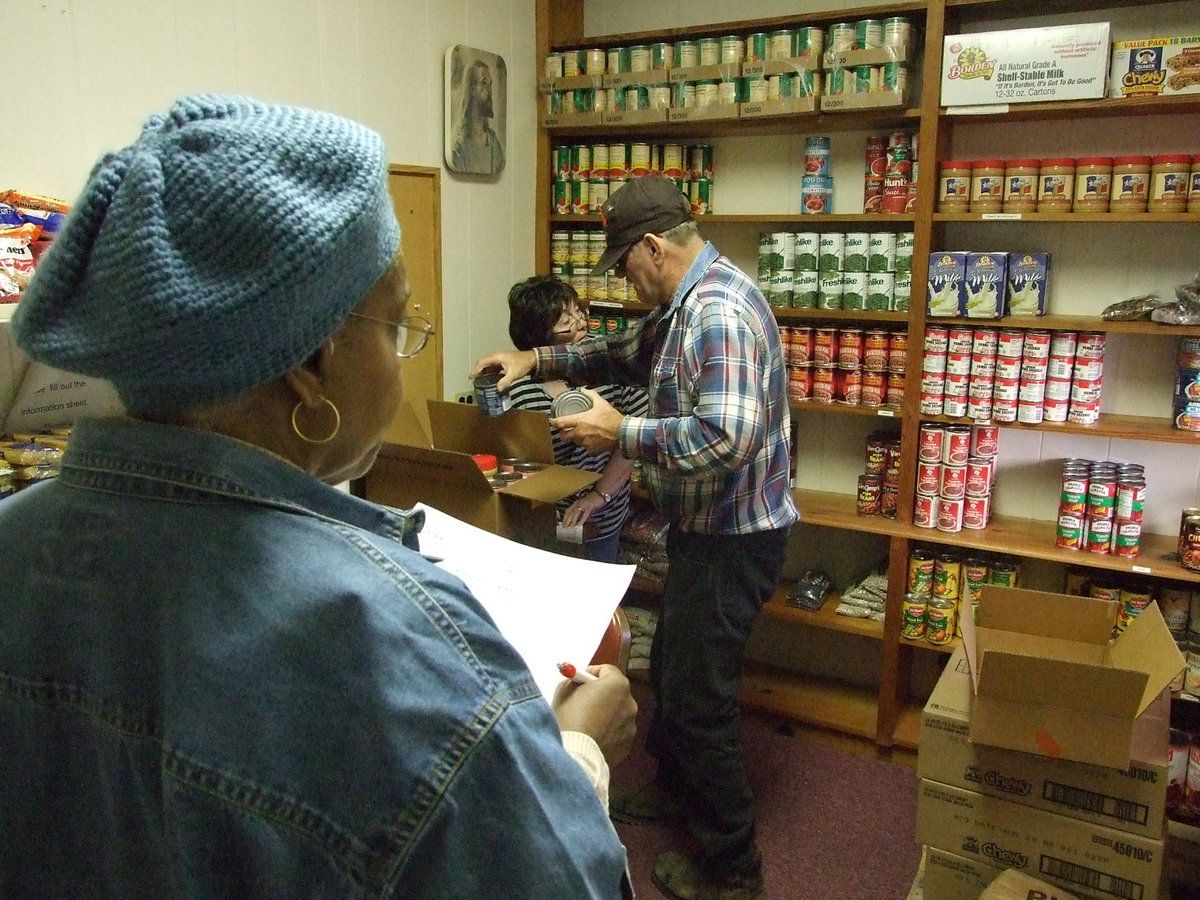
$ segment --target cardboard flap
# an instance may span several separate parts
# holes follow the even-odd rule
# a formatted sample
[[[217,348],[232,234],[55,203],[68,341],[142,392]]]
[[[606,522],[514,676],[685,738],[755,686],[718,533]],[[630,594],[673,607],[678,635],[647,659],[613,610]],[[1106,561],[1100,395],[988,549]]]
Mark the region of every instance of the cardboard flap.
[[[1105,646],[1110,640],[1120,605],[1115,601],[988,585],[981,589],[978,611],[980,627],[1026,634],[1039,634],[1051,637],[1069,636],[1072,640]]]
[[[517,457],[533,462],[553,465],[554,459],[547,413],[513,409],[498,416],[485,416],[476,405],[430,400],[428,406],[433,446],[467,454],[490,453],[500,457]]]
[[[1115,667],[1129,669],[1140,669],[1147,677],[1138,701],[1137,714],[1145,710],[1163,691],[1185,666],[1186,662],[1163,619],[1157,603],[1151,602],[1127,627],[1110,648],[1110,659]]]
[[[385,440],[389,443],[408,446],[431,448],[433,444],[425,424],[411,404],[404,402],[385,434]]]
[[[1147,675],[1140,671],[1108,668],[1075,661],[1034,656],[990,649],[983,651],[977,689],[978,696],[1018,704],[1036,703],[1041,706],[1084,711],[1107,716],[1135,718]]]
[[[1124,717],[1101,715],[1092,710],[1081,710],[1001,700],[993,700],[972,707],[969,728],[969,739],[974,743],[991,745],[1057,759],[1071,760],[1122,769],[1128,767],[1133,720]]]
[[[534,473],[501,489],[502,494],[536,502],[553,503],[566,496],[572,495],[601,479],[601,474],[567,467],[555,467]]]

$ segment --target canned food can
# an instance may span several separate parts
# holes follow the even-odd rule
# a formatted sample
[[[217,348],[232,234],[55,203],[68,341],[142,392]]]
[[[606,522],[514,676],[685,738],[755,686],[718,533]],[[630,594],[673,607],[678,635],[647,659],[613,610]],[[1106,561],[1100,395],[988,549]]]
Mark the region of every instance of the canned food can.
[[[1086,519],[1086,525],[1084,546],[1087,551],[1098,555],[1110,553],[1111,548],[1114,522],[1111,518],[1093,518],[1089,516]]]
[[[971,496],[980,497],[989,495],[991,491],[994,468],[994,462],[992,458],[972,457],[967,460],[965,479],[965,493]]]
[[[781,29],[770,33],[767,37],[767,60],[787,59],[793,55],[792,50],[793,33],[789,30]]]
[[[963,528],[977,530],[985,528],[990,520],[990,508],[991,500],[990,496],[966,496],[963,501]]]
[[[845,404],[855,406],[861,405],[862,374],[861,369],[840,369],[835,373],[834,388],[834,399]]]
[[[928,494],[917,494],[914,499],[913,524],[917,527],[935,529],[937,522],[937,510],[939,499],[936,495]]]
[[[673,68],[675,64],[675,56],[674,45],[666,42],[656,42],[650,45],[650,65],[652,70],[657,71]]]
[[[920,639],[926,634],[926,620],[927,598],[924,594],[914,593],[909,593],[904,596],[902,603],[902,619],[900,633],[902,637],[909,639]]]
[[[954,600],[936,597],[929,601],[926,611],[926,625],[925,638],[930,644],[939,645],[949,644],[954,639],[956,628],[956,614],[958,603]]]
[[[851,93],[862,94],[877,92],[881,89],[881,66],[861,65],[852,68],[853,76]]]
[[[970,456],[970,426],[966,425],[950,424],[943,429],[943,437],[941,462],[948,465],[965,465]]]
[[[908,571],[907,592],[925,597],[932,596],[935,563],[934,556],[931,552],[918,548],[910,553],[908,563]]]
[[[792,302],[793,308],[817,308],[819,301],[819,289],[820,277],[818,272],[801,270],[795,272],[793,283],[793,297]]]
[[[857,495],[856,510],[858,515],[869,516],[881,514],[881,500],[883,481],[880,476],[863,474],[857,478]]]
[[[825,77],[824,93],[828,96],[837,96],[853,93],[854,79],[851,70],[841,67],[836,67],[828,70]]]
[[[907,63],[903,61],[887,62],[878,67],[880,72],[878,90],[898,93],[902,93],[907,89],[909,68]]]
[[[883,372],[863,370],[861,375],[862,383],[862,406],[876,408],[884,404],[886,397],[886,376]]]
[[[971,457],[994,458],[998,452],[998,441],[999,429],[996,425],[988,423],[976,423],[971,426],[970,453]]]
[[[864,370],[880,372],[887,370],[889,338],[888,333],[885,329],[867,329],[864,333],[862,363]]]
[[[511,408],[511,401],[508,395],[499,391],[497,385],[502,375],[498,367],[483,370],[474,380],[473,385],[476,404],[483,414],[490,417],[501,415]]]
[[[829,176],[812,176],[806,175],[802,177],[801,196],[801,214],[820,214],[832,212],[833,190],[833,179]]]
[[[843,283],[842,272],[820,272],[818,296],[818,309],[842,309],[842,299]]]
[[[842,287],[842,308],[848,310],[867,310],[867,282],[868,276],[866,272],[846,271],[841,273]]]
[[[1143,524],[1139,521],[1129,521],[1117,520],[1113,526],[1112,535],[1112,554],[1124,558],[1136,558],[1140,552],[1140,537]]]
[[[850,22],[844,22],[831,25],[828,32],[827,46],[830,51],[840,52],[853,50],[856,38],[855,29],[855,24]]]
[[[834,382],[836,369],[831,366],[813,366],[812,371],[812,383],[811,398],[816,402],[830,404],[834,399]]]
[[[962,561],[955,553],[943,552],[935,555],[934,560],[933,583],[932,590],[933,596],[952,600],[959,598],[961,586]]]
[[[883,46],[883,24],[881,20],[875,19],[863,19],[855,22],[855,49],[859,50],[876,49]]]
[[[790,402],[801,402],[810,399],[812,386],[812,371],[810,367],[788,366],[788,396]]]
[[[938,423],[928,422],[922,422],[919,429],[918,458],[922,462],[941,463],[943,454],[944,426]]]
[[[674,47],[674,56],[676,68],[689,68],[699,65],[699,46],[697,42],[692,40],[684,40],[675,42]]]
[[[1189,571],[1200,572],[1200,515],[1194,515],[1185,517],[1181,528],[1180,541],[1180,565]]]
[[[837,342],[838,347],[837,354],[837,364],[843,368],[862,368],[864,334],[861,328],[842,328],[838,331]]]
[[[716,38],[702,38],[697,41],[698,49],[698,64],[701,66],[711,66],[718,65],[721,61],[722,43],[720,39]]]
[[[723,36],[720,40],[720,53],[719,62],[722,64],[735,64],[741,62],[745,55],[745,45],[743,39],[736,35]]]
[[[791,56],[798,57],[821,56],[824,46],[824,32],[818,27],[800,27],[793,32],[791,47]]]
[[[813,363],[817,365],[828,366],[836,365],[839,353],[838,342],[838,328],[815,328],[812,356]]]
[[[758,62],[767,60],[768,44],[768,35],[764,32],[749,34],[745,40],[745,60],[752,61]]]
[[[938,530],[949,533],[955,533],[962,530],[963,524],[964,499],[957,499],[938,498],[938,511],[937,526]]]
[[[956,500],[965,498],[966,492],[966,466],[942,465],[939,468],[939,494],[942,498]]]

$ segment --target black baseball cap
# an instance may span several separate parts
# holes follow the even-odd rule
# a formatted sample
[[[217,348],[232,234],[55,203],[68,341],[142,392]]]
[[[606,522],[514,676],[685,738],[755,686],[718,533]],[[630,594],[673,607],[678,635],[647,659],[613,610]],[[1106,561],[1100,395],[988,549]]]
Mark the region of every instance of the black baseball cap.
[[[690,203],[671,179],[658,175],[647,175],[634,178],[612,194],[602,206],[600,214],[606,237],[607,247],[590,274],[600,275],[613,268],[625,253],[647,233],[659,234],[692,219]]]

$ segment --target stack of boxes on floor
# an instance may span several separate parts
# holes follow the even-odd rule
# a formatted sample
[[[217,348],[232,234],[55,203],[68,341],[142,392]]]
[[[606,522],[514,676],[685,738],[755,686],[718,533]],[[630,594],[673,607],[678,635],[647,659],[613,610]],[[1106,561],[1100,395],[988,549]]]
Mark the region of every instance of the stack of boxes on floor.
[[[1181,664],[1161,615],[1153,606],[1110,644],[1118,604],[1107,601],[988,586],[981,595],[978,626],[965,619],[963,644],[954,651],[923,712],[918,757],[917,841],[926,846],[922,895],[929,900],[974,900],[1006,869],[1016,869],[1079,897],[1156,899],[1164,889],[1170,700],[1165,688]]]

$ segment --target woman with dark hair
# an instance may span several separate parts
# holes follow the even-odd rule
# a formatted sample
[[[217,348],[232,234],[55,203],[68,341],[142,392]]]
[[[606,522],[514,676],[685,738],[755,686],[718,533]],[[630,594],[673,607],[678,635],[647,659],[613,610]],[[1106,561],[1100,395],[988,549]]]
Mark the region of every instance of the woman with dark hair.
[[[563,440],[555,428],[551,430],[555,460],[559,464],[601,473],[601,479],[581,493],[559,502],[563,526],[571,527],[588,524],[585,535],[592,535],[583,542],[583,557],[595,561],[616,562],[620,529],[627,515],[630,495],[629,480],[634,462],[618,453],[593,453]],[[586,316],[579,307],[577,294],[573,287],[551,276],[534,276],[513,286],[508,295],[510,313],[509,332],[513,345],[522,350],[550,344],[566,344],[586,338]],[[514,382],[508,393],[514,407],[549,413],[554,399],[569,387],[563,380],[542,380],[528,376]],[[635,387],[604,385],[596,389],[608,402],[627,415],[645,416],[648,408],[645,390]]]

